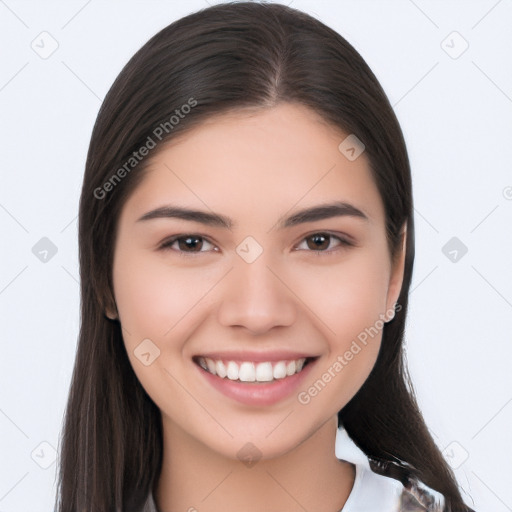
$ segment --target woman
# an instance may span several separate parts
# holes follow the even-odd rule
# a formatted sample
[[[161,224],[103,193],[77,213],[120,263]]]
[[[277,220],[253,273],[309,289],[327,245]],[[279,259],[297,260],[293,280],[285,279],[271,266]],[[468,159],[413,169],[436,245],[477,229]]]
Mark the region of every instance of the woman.
[[[361,56],[338,34],[310,16],[282,5],[244,3],[216,5],[178,20],[153,37],[126,65],[105,98],[92,134],[81,197],[79,223],[82,306],[81,330],[62,439],[58,510],[186,511],[357,511],[434,510],[471,511],[462,500],[456,480],[427,429],[412,392],[403,359],[403,335],[414,256],[413,198],[409,162],[400,126],[381,87]]]

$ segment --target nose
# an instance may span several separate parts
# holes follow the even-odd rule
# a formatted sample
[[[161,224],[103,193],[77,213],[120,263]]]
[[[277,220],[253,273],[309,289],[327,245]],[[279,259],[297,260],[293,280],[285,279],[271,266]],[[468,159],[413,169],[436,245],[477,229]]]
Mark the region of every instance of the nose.
[[[218,320],[221,325],[229,327],[242,327],[254,334],[262,334],[277,326],[290,326],[295,322],[297,312],[295,298],[284,275],[274,268],[270,267],[268,261],[262,254],[255,262],[248,263],[241,259],[235,262],[234,268],[229,273],[223,284],[221,303],[218,312]]]

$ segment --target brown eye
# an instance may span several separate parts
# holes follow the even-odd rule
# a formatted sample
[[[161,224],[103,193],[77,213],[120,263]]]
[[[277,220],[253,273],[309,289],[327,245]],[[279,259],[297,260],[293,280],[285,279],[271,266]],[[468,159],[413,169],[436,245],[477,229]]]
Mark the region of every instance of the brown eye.
[[[203,241],[201,237],[189,236],[191,237],[181,238],[177,240],[178,244],[179,250],[184,251],[192,250],[192,252],[200,252],[203,244]]]
[[[324,250],[328,248],[330,244],[330,236],[319,233],[312,235],[306,239],[308,242],[308,247],[313,250]]]
[[[329,233],[318,232],[320,233],[315,233],[303,239],[303,241],[298,247],[300,250],[305,241],[306,245],[306,249],[317,253],[321,253],[323,252],[328,253],[333,252],[337,248],[341,246],[350,246],[353,244],[347,240]],[[332,244],[330,243],[334,240],[338,242],[334,245],[334,250],[328,250]]]
[[[164,242],[160,245],[160,249],[165,250],[172,250],[181,253],[185,253],[192,254],[196,253],[207,252],[212,249],[208,249],[208,244],[214,247],[213,244],[201,236],[190,234],[192,235],[176,236]]]

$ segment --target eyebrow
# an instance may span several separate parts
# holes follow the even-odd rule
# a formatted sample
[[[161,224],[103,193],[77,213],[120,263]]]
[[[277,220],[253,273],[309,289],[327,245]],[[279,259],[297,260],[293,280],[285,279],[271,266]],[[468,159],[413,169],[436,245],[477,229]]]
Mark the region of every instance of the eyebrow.
[[[297,212],[286,218],[280,217],[276,224],[277,229],[289,228],[303,223],[312,222],[337,217],[351,217],[369,221],[369,217],[364,212],[348,202],[334,202],[320,205],[304,209]],[[176,218],[201,223],[208,226],[232,229],[236,223],[228,217],[215,213],[170,205],[166,205],[147,212],[138,219],[137,222],[160,218]]]

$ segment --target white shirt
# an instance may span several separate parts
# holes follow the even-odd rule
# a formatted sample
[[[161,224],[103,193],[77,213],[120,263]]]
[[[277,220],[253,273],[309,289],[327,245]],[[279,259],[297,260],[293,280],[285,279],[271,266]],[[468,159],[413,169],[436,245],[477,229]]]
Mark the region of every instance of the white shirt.
[[[337,458],[354,464],[356,469],[355,481],[350,494],[344,506],[340,512],[417,512],[442,512],[444,508],[444,496],[418,481],[406,488],[398,479],[376,473],[371,469],[367,455],[354,443],[344,428],[340,426],[337,431],[335,443],[335,453]],[[150,494],[142,512],[158,512],[152,494]]]

